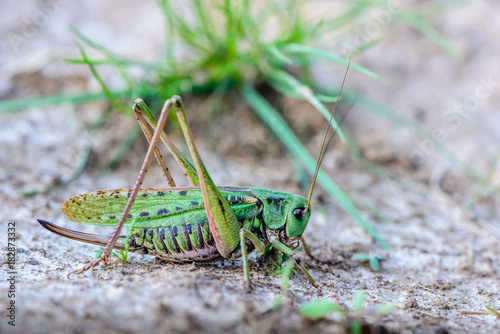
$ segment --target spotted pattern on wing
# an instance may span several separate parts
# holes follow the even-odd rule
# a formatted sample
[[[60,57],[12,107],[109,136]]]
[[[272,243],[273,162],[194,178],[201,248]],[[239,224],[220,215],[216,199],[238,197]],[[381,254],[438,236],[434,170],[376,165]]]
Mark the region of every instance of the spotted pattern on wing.
[[[209,228],[204,226],[207,221],[201,190],[197,187],[187,187],[183,188],[148,188],[140,189],[139,194],[134,203],[125,223],[127,227],[135,219],[134,228],[160,228],[175,226],[193,225],[191,229],[191,239],[195,239],[192,245],[199,241],[193,234],[194,225],[202,224],[202,229]],[[111,226],[117,224],[128,199],[131,193],[131,189],[117,189],[115,190],[98,191],[80,195],[74,195],[63,203],[62,210],[69,220],[85,224]],[[239,220],[255,214],[258,209],[256,205],[258,201],[251,193],[248,188],[230,187],[221,187],[221,193],[227,199]],[[181,241],[177,245],[180,249],[189,248],[188,244]],[[153,245],[154,239],[150,238],[149,242]],[[185,236],[190,234],[182,230]]]

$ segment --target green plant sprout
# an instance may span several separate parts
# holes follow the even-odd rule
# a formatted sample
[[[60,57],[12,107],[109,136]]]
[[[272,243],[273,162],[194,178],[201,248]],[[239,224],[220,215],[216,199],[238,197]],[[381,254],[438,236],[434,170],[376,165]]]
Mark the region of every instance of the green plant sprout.
[[[393,304],[379,304],[372,308],[364,310],[364,306],[366,298],[366,292],[360,289],[353,298],[351,309],[348,309],[336,303],[321,299],[312,300],[297,308],[297,312],[306,318],[315,321],[320,320],[332,312],[336,312],[340,314],[339,321],[346,324],[349,328],[350,333],[355,334],[361,334],[362,318],[363,314],[373,314],[379,316],[383,316],[393,311],[397,307]]]
[[[353,261],[360,262],[368,262],[370,266],[371,269],[376,272],[379,271],[380,267],[380,263],[383,259],[376,255],[370,255],[362,253],[358,253],[353,256]]]
[[[497,310],[489,306],[485,306],[485,308],[493,314],[499,319],[500,319],[500,312]]]
[[[131,224],[131,225],[127,227],[127,230],[126,237],[119,239],[123,242],[125,250],[121,250],[123,249],[118,250],[118,254],[117,254],[113,252],[110,254],[115,257],[121,262],[128,262],[129,245],[128,241],[132,236],[136,220],[134,219]],[[96,259],[101,258],[102,254],[102,250],[95,250],[95,257]]]

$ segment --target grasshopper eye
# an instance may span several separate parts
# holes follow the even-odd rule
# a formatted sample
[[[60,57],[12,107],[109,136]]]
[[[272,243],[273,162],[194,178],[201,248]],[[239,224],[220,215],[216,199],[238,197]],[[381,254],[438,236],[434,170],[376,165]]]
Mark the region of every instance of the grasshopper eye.
[[[295,209],[293,212],[294,217],[299,221],[302,221],[304,214],[304,208],[298,208],[300,209]]]

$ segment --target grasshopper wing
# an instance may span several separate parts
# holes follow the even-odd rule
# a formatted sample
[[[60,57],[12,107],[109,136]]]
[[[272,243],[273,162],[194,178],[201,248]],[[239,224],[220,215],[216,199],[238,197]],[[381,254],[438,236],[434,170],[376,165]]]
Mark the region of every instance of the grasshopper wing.
[[[127,218],[125,225],[130,225],[135,218],[134,227],[153,228],[202,223],[207,221],[206,211],[204,207],[202,193],[199,187],[185,187],[183,188],[149,188],[141,189]],[[117,189],[113,190],[99,191],[73,196],[63,203],[62,209],[67,219],[78,223],[94,225],[110,226],[117,225],[132,189]],[[258,210],[256,204],[257,200],[247,189],[229,188],[220,191],[230,204],[238,219],[242,220],[255,215]]]

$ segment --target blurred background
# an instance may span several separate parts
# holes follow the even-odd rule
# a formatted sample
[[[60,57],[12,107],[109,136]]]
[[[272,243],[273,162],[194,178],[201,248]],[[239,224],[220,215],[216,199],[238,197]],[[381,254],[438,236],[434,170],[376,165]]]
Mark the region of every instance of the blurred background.
[[[59,205],[72,194],[133,186],[147,147],[130,107],[139,96],[157,113],[166,99],[177,93],[183,98],[190,123],[205,162],[217,184],[264,187],[306,195],[321,143],[350,57],[352,61],[335,119],[349,113],[341,133],[331,142],[323,163],[324,173],[313,195],[313,214],[306,234],[316,255],[334,260],[331,266],[311,265],[313,275],[326,284],[327,296],[349,309],[354,291],[367,290],[367,303],[388,302],[401,306],[388,317],[362,318],[363,323],[398,331],[407,326],[433,331],[458,329],[499,328],[485,306],[499,307],[499,265],[500,119],[498,115],[500,80],[499,47],[495,41],[500,32],[500,5],[493,1],[273,1],[269,2],[203,1],[48,1],[2,1],[0,53],[0,221],[6,230],[8,220],[18,223],[17,237],[18,259],[24,281],[33,284],[20,290],[20,298],[35,300],[21,315],[27,329],[49,315],[66,332],[119,328],[126,314],[118,310],[114,321],[93,313],[91,321],[84,318],[93,303],[109,309],[128,297],[125,293],[99,300],[111,286],[116,288],[123,275],[129,275],[131,289],[144,274],[151,286],[171,292],[170,271],[184,273],[175,279],[184,280],[188,267],[159,264],[153,259],[135,256],[123,274],[120,263],[85,277],[93,288],[86,299],[68,315],[56,315],[57,311],[40,310],[37,306],[79,297],[78,283],[64,279],[66,273],[81,266],[96,247],[84,246],[50,235],[36,224],[36,218],[44,218],[78,230],[63,218]],[[257,293],[240,299],[235,291],[227,292],[230,276],[239,277],[240,262],[207,269],[222,282],[219,290],[210,285],[206,273],[189,278],[199,290],[221,298],[233,310],[226,324],[210,321],[211,310],[189,310],[190,294],[182,290],[153,303],[169,309],[165,319],[178,321],[180,314],[197,317],[211,331],[236,330],[242,326],[245,310],[238,306],[273,300],[279,291],[280,280],[257,268],[263,283]],[[270,328],[286,329],[277,325],[329,327],[333,322],[316,325],[299,321],[293,308],[282,312]],[[163,324],[153,321],[157,314],[146,307],[132,314],[130,328],[134,329],[149,310],[148,330],[159,330]],[[357,253],[384,257],[383,270],[378,272],[352,259]],[[159,168],[150,168],[145,186],[167,187]],[[177,121],[171,116],[165,129],[186,153]],[[166,158],[179,186],[188,184],[172,159]],[[109,233],[100,227],[81,227],[88,232]],[[293,297],[297,305],[308,300],[307,293]],[[39,295],[37,283],[49,287],[46,294]],[[79,319],[80,325],[65,327],[70,319]],[[179,330],[193,329],[187,321]],[[337,330],[346,329],[346,319]],[[111,280],[103,283],[102,274]]]

